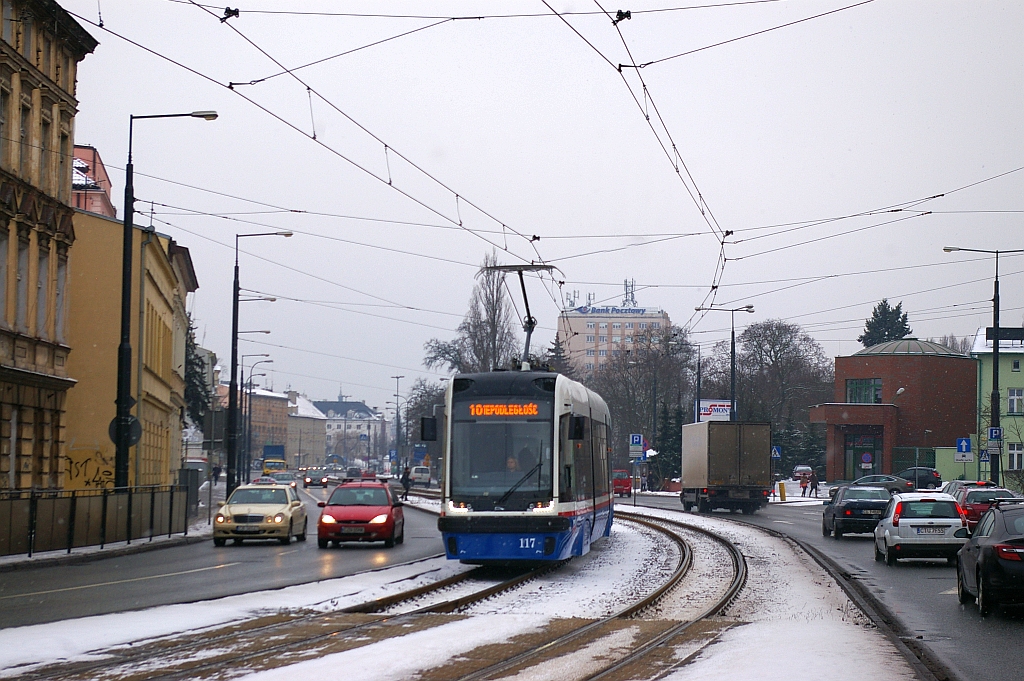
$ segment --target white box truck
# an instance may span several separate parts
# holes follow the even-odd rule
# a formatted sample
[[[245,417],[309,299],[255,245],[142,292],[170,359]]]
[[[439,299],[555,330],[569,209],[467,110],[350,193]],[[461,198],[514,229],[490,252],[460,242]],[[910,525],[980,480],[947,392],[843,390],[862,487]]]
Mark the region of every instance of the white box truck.
[[[688,511],[694,508],[703,513],[718,508],[753,513],[767,504],[772,485],[771,476],[771,423],[711,421],[682,425],[681,503]]]

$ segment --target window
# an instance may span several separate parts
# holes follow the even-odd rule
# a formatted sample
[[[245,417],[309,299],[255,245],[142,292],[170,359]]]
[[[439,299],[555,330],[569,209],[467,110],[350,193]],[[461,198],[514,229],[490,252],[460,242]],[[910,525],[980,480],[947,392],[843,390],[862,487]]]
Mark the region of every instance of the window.
[[[599,336],[599,342],[604,343],[605,343],[608,341],[608,337],[606,336]]]
[[[612,326],[613,329],[620,329],[621,327],[621,323],[613,323]]]
[[[621,342],[621,336],[614,336],[613,335],[612,340],[613,343],[617,343]]]
[[[67,283],[67,267],[68,261],[66,249],[58,246],[56,287],[55,296],[55,336],[57,341],[62,343],[66,342],[66,297],[65,295]],[[5,257],[1,253],[0,257]]]
[[[603,357],[607,356],[607,350],[602,349],[602,350],[599,351],[599,356]]]
[[[608,324],[606,323],[600,323],[600,324],[599,328],[603,329],[607,329],[608,328]]]
[[[586,342],[594,342],[595,338],[595,336],[593,335],[586,335]]]
[[[21,42],[22,52],[23,56],[31,62],[35,64],[35,56],[33,53],[33,26],[31,21],[23,14],[21,21],[21,31],[22,35]]]
[[[595,350],[593,349],[587,349],[586,351],[586,355],[589,356],[594,356],[595,352]]]
[[[632,329],[634,328],[634,324],[632,322],[628,322],[625,324],[625,328],[628,329]]]
[[[613,356],[617,356],[616,357],[620,355],[620,350],[613,350],[612,352]]]
[[[589,371],[592,371],[594,368],[594,364],[592,363],[589,363],[585,364],[585,369]]]
[[[1024,413],[1024,388],[1008,388],[1008,414],[1020,414]]]
[[[36,323],[35,336],[43,338],[48,338],[47,328],[49,289],[49,244],[40,244],[39,248],[37,278],[36,315]]]
[[[586,328],[589,329],[594,329],[595,327],[595,323],[593,322],[589,322],[586,324]]]
[[[882,400],[881,396],[882,382],[880,378],[874,378],[870,379],[847,379],[846,384],[847,402],[861,404],[881,404]]]
[[[631,336],[626,336],[625,338],[625,342],[628,343],[633,343],[633,337]]]
[[[651,324],[651,328],[654,329],[660,329],[660,323],[658,322],[654,322],[652,323]]]
[[[1019,372],[1020,370],[1020,360],[1016,359],[1012,361],[1012,371],[1015,372]]]
[[[30,108],[22,105],[20,116],[20,139],[19,156],[18,173],[23,178],[27,177],[28,169],[28,152],[30,116]]]
[[[647,323],[645,322],[640,322],[639,324],[639,328],[642,329],[646,329],[647,327]]]
[[[28,281],[29,243],[28,238],[18,238],[17,281],[16,322],[17,329],[22,332],[27,332],[27,315]]]
[[[1024,444],[1020,443],[1008,443],[1007,448],[1008,448],[1007,455],[1006,470],[1019,470],[1024,469]]]

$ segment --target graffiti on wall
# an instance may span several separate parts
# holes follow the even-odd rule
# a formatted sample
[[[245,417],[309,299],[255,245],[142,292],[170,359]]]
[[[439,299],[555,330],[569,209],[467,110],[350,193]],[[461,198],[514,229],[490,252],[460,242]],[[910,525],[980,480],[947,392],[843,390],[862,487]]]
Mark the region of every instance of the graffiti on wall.
[[[98,446],[78,445],[73,441],[68,444],[65,466],[65,487],[69,489],[98,489],[114,487],[114,457],[112,452],[109,456],[104,456]]]

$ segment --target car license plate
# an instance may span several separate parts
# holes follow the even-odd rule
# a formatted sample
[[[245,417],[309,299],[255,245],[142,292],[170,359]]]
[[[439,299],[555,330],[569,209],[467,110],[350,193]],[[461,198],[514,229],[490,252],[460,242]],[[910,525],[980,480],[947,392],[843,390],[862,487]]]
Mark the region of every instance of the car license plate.
[[[257,525],[241,525],[236,528],[236,533],[257,533],[260,531],[260,527]]]
[[[729,490],[729,498],[736,499],[745,499],[749,498],[749,493],[744,490]]]
[[[362,534],[365,532],[365,528],[361,527],[341,527],[341,533],[346,534]]]
[[[916,530],[917,534],[938,535],[945,534],[946,528],[944,527],[917,527]]]
[[[876,516],[881,515],[881,510],[864,510],[861,512],[865,515]]]

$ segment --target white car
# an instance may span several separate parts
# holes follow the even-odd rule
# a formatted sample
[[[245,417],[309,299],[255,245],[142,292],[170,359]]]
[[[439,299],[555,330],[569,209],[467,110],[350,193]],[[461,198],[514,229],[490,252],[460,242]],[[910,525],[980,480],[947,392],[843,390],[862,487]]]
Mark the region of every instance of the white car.
[[[430,468],[426,466],[415,466],[411,468],[410,476],[411,486],[422,485],[429,488],[431,480]]]
[[[892,567],[899,558],[945,558],[949,564],[955,564],[957,553],[968,538],[967,519],[962,509],[951,495],[933,492],[929,493],[906,493],[893,495],[874,531],[874,554],[877,561],[884,561]]]

